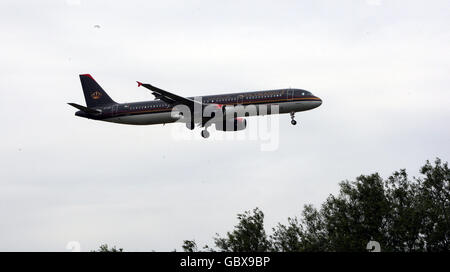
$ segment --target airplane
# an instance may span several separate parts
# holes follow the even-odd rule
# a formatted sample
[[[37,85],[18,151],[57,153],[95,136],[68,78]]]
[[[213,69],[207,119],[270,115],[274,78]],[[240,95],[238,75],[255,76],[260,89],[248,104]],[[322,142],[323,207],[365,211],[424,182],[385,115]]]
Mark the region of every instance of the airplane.
[[[214,123],[216,130],[227,131],[237,131],[245,129],[248,125],[244,117],[271,114],[271,106],[278,106],[278,111],[273,113],[285,114],[289,113],[291,117],[291,124],[296,126],[295,113],[316,108],[322,104],[322,100],[306,90],[300,89],[283,89],[235,93],[211,95],[200,97],[184,97],[138,81],[138,87],[142,86],[150,90],[155,97],[155,100],[129,103],[118,103],[112,100],[109,96],[90,74],[79,75],[87,106],[71,103],[67,103],[79,110],[74,115],[90,119],[130,125],[147,125],[173,123],[178,121],[186,123],[187,128],[193,130],[196,125],[205,128],[200,132],[203,138],[209,138],[208,127]],[[221,120],[214,119],[215,114],[231,111],[230,108],[247,107],[252,107],[257,110],[251,110],[222,115]],[[203,114],[199,119],[193,115],[199,108],[203,113],[207,107],[214,109],[210,115]],[[177,110],[181,107],[189,111]],[[270,110],[262,110],[264,106]]]

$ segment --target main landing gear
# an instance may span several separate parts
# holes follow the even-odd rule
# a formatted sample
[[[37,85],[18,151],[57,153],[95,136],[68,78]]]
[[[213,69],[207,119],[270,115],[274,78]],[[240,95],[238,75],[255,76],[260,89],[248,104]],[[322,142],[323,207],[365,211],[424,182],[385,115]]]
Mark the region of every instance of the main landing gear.
[[[210,134],[207,130],[206,127],[205,129],[201,131],[201,136],[206,139],[207,138],[208,138]]]
[[[295,117],[295,112],[290,112],[291,119],[291,123],[292,125],[296,125],[297,123],[298,122],[294,119]]]
[[[211,135],[210,134],[207,129],[208,129],[209,126],[211,126],[211,124],[208,124],[208,123],[204,125],[204,129],[201,132],[201,136],[206,139],[207,138]]]

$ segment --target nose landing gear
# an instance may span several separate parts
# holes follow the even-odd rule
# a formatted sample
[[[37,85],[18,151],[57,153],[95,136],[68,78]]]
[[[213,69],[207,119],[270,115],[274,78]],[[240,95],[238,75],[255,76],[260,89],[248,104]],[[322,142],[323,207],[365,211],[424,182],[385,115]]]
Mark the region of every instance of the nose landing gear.
[[[295,117],[295,112],[290,112],[291,119],[291,123],[292,125],[296,125],[297,123],[298,122],[294,119]]]

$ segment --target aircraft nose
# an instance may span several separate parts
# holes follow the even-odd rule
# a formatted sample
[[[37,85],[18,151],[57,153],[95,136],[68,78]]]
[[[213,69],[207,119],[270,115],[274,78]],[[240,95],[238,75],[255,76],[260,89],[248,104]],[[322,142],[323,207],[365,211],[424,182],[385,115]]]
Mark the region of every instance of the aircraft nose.
[[[318,96],[317,98],[316,96],[317,100],[316,99],[317,103],[316,107],[319,107],[322,103],[322,98],[321,100]]]

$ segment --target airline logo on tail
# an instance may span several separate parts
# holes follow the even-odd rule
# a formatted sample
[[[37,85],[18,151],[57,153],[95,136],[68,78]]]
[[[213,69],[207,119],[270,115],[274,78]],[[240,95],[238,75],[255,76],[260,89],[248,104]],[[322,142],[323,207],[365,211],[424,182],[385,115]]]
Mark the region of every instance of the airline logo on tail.
[[[96,91],[92,93],[91,96],[92,98],[96,100],[97,99],[99,99],[102,95],[100,92]]]

